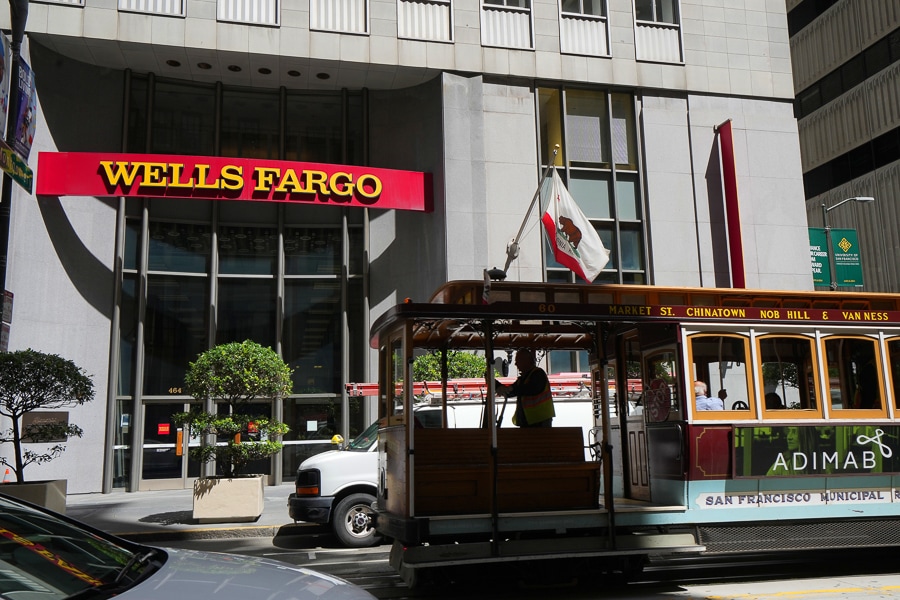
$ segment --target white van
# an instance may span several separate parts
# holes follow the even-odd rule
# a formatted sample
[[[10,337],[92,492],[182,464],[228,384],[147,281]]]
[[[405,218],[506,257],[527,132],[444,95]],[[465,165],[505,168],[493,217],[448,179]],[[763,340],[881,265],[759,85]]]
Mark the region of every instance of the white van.
[[[378,422],[375,422],[342,449],[327,451],[306,459],[298,469],[295,493],[290,494],[288,501],[289,516],[295,521],[330,524],[336,537],[347,547],[366,547],[381,542],[371,524],[371,505],[375,501],[378,453],[377,448]]]
[[[289,516],[296,522],[300,521],[331,525],[333,532],[342,544],[348,547],[366,547],[379,543],[380,539],[371,525],[371,506],[375,500],[377,489],[377,442],[378,425],[376,421],[343,448],[327,451],[311,457],[304,461],[298,469],[295,486],[295,493],[290,494],[288,501]],[[424,405],[416,408],[416,419],[422,427],[441,427],[441,406]],[[448,406],[448,427],[476,426],[480,421],[465,424],[457,422],[457,409]],[[465,410],[463,414],[471,414],[471,410]]]

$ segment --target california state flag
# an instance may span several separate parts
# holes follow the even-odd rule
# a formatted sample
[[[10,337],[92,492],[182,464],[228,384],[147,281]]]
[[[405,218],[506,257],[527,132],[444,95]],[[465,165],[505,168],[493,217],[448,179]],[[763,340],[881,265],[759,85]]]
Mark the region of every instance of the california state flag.
[[[542,220],[551,246],[553,250],[556,261],[570,269],[585,280],[591,282],[597,277],[609,260],[609,252],[604,246],[596,231],[567,190],[554,167],[551,183],[549,204]]]

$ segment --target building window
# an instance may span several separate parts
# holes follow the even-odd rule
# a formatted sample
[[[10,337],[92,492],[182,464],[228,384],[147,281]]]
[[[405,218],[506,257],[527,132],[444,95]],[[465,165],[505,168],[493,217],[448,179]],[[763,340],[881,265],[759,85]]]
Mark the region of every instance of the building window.
[[[677,0],[635,0],[635,16],[637,20],[661,23],[678,24]]]
[[[563,53],[594,56],[609,56],[609,35],[607,18],[606,0],[560,0],[560,51]]]
[[[561,9],[563,13],[586,15],[602,17],[606,16],[605,2],[602,0],[562,0],[561,5]]]
[[[525,49],[533,49],[534,41],[531,5],[530,0],[483,0],[481,10],[481,40],[483,46]]]
[[[683,63],[680,28],[680,16],[678,0],[634,0],[635,30],[635,44],[636,60],[643,61],[674,63]]]
[[[544,169],[550,162],[554,145],[560,144],[561,152],[555,163],[570,193],[593,224],[610,254],[610,261],[595,282],[647,284],[646,263],[646,236],[637,147],[637,132],[633,97],[629,94],[576,89],[564,90],[543,88],[538,90],[541,156]],[[547,246],[545,253],[545,273],[548,281],[574,281],[574,274],[557,262]]]

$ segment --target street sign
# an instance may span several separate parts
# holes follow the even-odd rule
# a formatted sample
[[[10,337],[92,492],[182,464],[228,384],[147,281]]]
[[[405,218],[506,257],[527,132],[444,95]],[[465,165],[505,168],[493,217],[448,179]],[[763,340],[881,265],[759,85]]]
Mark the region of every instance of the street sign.
[[[831,232],[832,250],[835,260],[835,280],[839,287],[847,286],[858,287],[863,287],[863,278],[859,245],[856,229],[840,229],[832,228]]]
[[[831,279],[826,236],[824,228],[809,228],[810,254],[814,286],[831,286]]]
[[[834,264],[834,279],[837,287],[863,287],[863,279],[861,257],[856,229],[831,229],[831,248],[828,248],[826,232],[825,228],[809,228],[810,252],[811,264],[814,286],[831,287],[832,276],[829,264],[829,253],[833,256]]]
[[[30,194],[33,189],[33,173],[24,160],[11,148],[4,142],[0,139],[0,170],[8,174]]]

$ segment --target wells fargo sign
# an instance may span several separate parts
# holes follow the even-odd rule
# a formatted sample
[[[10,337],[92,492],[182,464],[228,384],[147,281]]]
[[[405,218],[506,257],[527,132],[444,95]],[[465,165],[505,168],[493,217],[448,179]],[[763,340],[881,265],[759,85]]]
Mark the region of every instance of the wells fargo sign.
[[[426,173],[366,167],[283,161],[176,155],[40,152],[38,159],[36,194],[40,195],[125,196],[308,203],[420,211],[431,211],[431,177]]]

